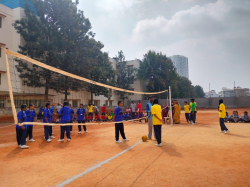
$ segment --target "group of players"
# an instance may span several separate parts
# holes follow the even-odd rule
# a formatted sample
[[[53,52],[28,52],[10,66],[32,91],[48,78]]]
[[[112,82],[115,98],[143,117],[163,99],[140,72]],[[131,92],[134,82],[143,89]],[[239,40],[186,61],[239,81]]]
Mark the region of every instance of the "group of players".
[[[16,125],[16,133],[17,143],[20,148],[25,149],[29,147],[26,143],[28,137],[30,142],[34,142],[32,131],[33,131],[33,127],[32,122],[36,121],[36,113],[34,109],[34,105],[31,103],[27,109],[27,104],[23,104],[20,111],[18,112],[17,116],[19,124],[26,122],[31,122],[31,124],[27,125]],[[150,95],[149,100],[146,106],[147,117],[148,125],[148,139],[150,140],[152,137],[152,132],[154,127],[154,135],[157,142],[156,146],[162,146],[161,141],[161,134],[162,124],[164,123],[163,110],[159,104],[158,99],[154,99],[154,97]],[[74,120],[74,111],[70,104],[66,100],[62,107],[58,108],[57,111],[58,123],[69,124],[60,126],[61,133],[58,142],[63,142],[65,133],[66,132],[67,141],[71,141],[72,125],[70,125]],[[115,138],[117,143],[122,143],[119,139],[119,135],[120,133],[124,141],[128,141],[125,135],[123,122],[124,118],[124,115],[122,107],[123,105],[122,101],[118,101],[118,104],[115,110],[113,118],[113,122],[115,123]],[[48,123],[52,123],[53,119],[54,109],[49,100],[46,104],[43,110],[44,135],[44,139],[48,142],[55,138],[52,132],[52,126],[45,124]],[[81,125],[83,125],[84,132],[88,132],[85,123],[85,117],[86,111],[81,103],[80,106],[77,110],[76,115],[77,113],[78,129],[78,133],[81,134]],[[226,116],[226,109],[222,99],[220,99],[218,108],[220,116],[220,120],[221,132],[228,133],[229,131],[224,124]],[[191,119],[194,124],[195,118],[196,104],[192,98],[191,102]],[[89,115],[93,115],[93,104],[88,106]],[[187,107],[187,103],[185,103],[184,107],[185,111]],[[188,122],[190,116],[186,116]]]

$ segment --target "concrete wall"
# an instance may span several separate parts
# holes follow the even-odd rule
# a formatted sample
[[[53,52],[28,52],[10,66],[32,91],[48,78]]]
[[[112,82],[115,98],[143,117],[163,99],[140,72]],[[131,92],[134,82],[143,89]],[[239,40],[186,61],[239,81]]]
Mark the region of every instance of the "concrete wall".
[[[230,97],[226,98],[221,98],[224,100],[224,104],[225,104],[227,108],[241,108],[239,107],[246,108],[244,107],[250,108],[250,97]],[[220,98],[199,98],[195,99],[195,101],[197,103],[197,107],[200,108],[217,108],[218,106],[218,102]],[[176,99],[183,109],[184,101],[188,101],[188,105],[190,103],[190,99]],[[142,108],[145,109],[146,109],[146,105],[148,101],[149,100],[142,100]],[[161,106],[164,103],[162,102],[167,102],[166,99],[160,99],[159,101]],[[130,106],[131,102],[132,101],[128,101],[126,104],[126,106]],[[135,103],[138,103],[138,100],[136,100]]]

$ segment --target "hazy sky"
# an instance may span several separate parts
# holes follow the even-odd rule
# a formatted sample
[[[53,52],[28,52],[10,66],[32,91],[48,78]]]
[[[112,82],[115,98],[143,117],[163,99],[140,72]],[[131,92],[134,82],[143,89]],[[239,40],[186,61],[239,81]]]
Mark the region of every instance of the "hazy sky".
[[[96,39],[102,42],[105,46],[104,51],[109,52],[110,57],[114,57],[119,50],[123,50],[126,60],[142,59],[144,54],[150,49],[166,54],[167,56],[176,55],[183,55],[189,58],[189,77],[194,85],[200,84],[207,92],[209,89],[209,83],[211,83],[211,89],[215,89],[217,93],[223,87],[233,88],[234,82],[236,80],[236,86],[246,87],[250,88],[250,0],[80,0],[78,8],[84,11],[84,15],[89,18],[92,25],[92,29],[96,34]]]

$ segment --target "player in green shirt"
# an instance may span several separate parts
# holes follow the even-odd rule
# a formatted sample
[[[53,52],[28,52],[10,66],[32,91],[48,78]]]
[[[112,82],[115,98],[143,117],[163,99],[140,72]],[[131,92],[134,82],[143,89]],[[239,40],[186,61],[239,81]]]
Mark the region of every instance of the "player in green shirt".
[[[190,120],[191,120],[193,125],[195,124],[195,111],[196,105],[193,98],[192,100],[191,98],[191,107]]]

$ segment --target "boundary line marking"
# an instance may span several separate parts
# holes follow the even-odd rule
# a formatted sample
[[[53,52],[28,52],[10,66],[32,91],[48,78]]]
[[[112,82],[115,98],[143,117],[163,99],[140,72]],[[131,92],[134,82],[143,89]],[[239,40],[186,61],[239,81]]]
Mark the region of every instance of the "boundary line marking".
[[[100,167],[104,164],[108,163],[108,162],[113,160],[121,155],[125,153],[129,150],[135,147],[141,143],[143,142],[141,141],[138,142],[125,150],[123,150],[123,151],[119,153],[114,156],[107,159],[88,169],[81,173],[69,179],[68,179],[60,184],[55,186],[58,187],[62,187],[72,182],[80,177],[81,177],[96,169]],[[162,131],[172,126],[173,124],[170,125],[162,129]]]

